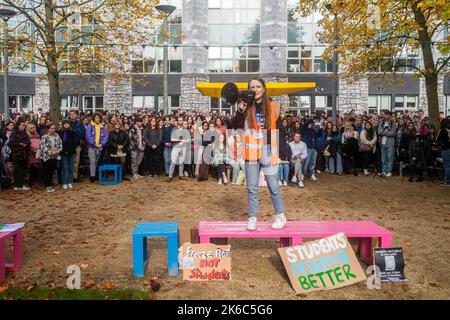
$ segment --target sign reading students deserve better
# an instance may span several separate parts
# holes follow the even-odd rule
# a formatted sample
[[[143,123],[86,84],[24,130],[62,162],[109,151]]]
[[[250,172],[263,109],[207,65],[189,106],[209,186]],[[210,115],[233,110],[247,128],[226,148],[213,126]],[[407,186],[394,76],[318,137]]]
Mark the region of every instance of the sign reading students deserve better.
[[[231,280],[231,245],[198,244],[185,243],[182,247],[181,269],[183,270],[183,280],[194,281],[224,281]]]
[[[279,252],[293,287],[297,294],[306,293],[322,290],[329,290],[338,288],[356,283],[365,280],[366,276],[363,271],[344,233],[340,233],[335,235],[298,246],[279,248]]]

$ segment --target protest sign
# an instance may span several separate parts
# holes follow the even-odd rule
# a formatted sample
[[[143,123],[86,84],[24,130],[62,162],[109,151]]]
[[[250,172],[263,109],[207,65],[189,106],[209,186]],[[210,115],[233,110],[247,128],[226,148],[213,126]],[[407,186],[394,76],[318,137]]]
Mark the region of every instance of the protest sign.
[[[226,281],[231,280],[231,245],[198,244],[184,243],[181,249],[181,255],[180,264],[183,271],[183,280],[194,281]]]
[[[340,233],[335,235],[298,246],[280,248],[278,249],[292,285],[296,293],[307,293],[322,290],[329,290],[347,286],[365,280],[366,276],[361,267],[344,233]]]
[[[375,265],[379,266],[380,272],[380,278],[381,282],[408,282],[404,274],[404,263],[403,252],[401,246],[396,248],[374,248]]]

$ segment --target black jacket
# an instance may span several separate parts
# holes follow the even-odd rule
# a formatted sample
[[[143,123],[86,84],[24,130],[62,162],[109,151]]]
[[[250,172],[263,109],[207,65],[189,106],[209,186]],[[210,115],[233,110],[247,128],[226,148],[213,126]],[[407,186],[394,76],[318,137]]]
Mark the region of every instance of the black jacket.
[[[446,129],[449,129],[450,131],[450,120],[448,119],[444,119],[441,123],[441,128],[438,135],[437,140],[438,143],[441,147],[443,151],[450,149],[450,141],[449,134]]]
[[[109,154],[116,154],[117,152],[118,145],[122,145],[123,147],[122,152],[127,153],[129,148],[130,140],[129,135],[124,131],[120,131],[116,132],[115,130],[109,133],[107,148]]]
[[[419,141],[415,140],[411,141],[408,152],[409,154],[410,160],[412,160],[412,158],[416,158],[415,162],[422,164],[423,167],[427,162],[428,157],[429,159],[429,151],[430,153],[429,143],[424,139],[422,138],[418,140]]]
[[[14,163],[18,163],[27,160],[28,156],[28,152],[31,142],[26,132],[16,130],[12,132],[9,141],[9,146],[11,149],[11,161]],[[22,146],[21,143],[25,145],[26,146]]]
[[[61,152],[61,155],[68,156],[75,154],[76,154],[76,148],[78,144],[77,137],[76,133],[72,130],[68,128],[66,136],[66,140],[65,138],[64,140],[65,130],[62,130],[58,131],[58,135],[60,136],[62,143],[63,148]]]
[[[292,156],[292,152],[290,147],[287,141],[286,135],[287,135],[287,128],[283,128],[279,130],[279,158],[283,161],[288,161],[290,160]]]

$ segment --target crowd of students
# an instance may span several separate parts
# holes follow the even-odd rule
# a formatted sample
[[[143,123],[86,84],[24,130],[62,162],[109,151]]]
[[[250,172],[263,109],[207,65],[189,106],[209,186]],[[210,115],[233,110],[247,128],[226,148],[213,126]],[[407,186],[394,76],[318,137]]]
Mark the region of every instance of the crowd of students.
[[[243,152],[244,142],[240,131],[233,127],[232,117],[216,113],[179,110],[168,116],[152,111],[144,110],[129,116],[110,112],[79,114],[78,110],[71,110],[61,123],[53,123],[45,113],[16,114],[10,122],[5,122],[0,114],[0,145],[1,149],[0,166],[2,182],[11,181],[15,191],[27,191],[38,182],[43,184],[46,192],[55,192],[54,185],[61,184],[64,190],[72,189],[75,183],[79,182],[84,168],[84,176],[89,176],[91,183],[96,181],[98,166],[103,163],[117,163],[122,165],[126,180],[137,180],[147,176],[153,179],[165,174],[167,182],[172,182],[178,165],[178,179],[195,178],[199,181],[206,180],[212,173],[220,184],[245,184]],[[395,162],[409,170],[409,181],[423,181],[425,171],[430,178],[437,177],[437,168],[442,166],[444,170],[444,180],[441,186],[450,186],[450,118],[440,117],[440,127],[436,128],[422,112],[412,115],[408,113],[394,115],[387,111],[380,114],[361,115],[353,113],[341,115],[334,124],[330,116],[323,113],[312,113],[306,116],[283,113],[279,133],[279,186],[288,186],[290,181],[302,189],[306,178],[316,182],[322,172],[331,174],[378,175],[382,177],[392,177]]]

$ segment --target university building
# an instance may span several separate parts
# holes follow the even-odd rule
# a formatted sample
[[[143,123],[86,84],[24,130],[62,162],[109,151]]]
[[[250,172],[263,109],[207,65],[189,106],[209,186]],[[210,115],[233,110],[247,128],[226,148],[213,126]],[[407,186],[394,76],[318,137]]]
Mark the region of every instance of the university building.
[[[222,105],[220,99],[202,96],[195,86],[199,82],[246,82],[255,75],[262,75],[267,82],[316,82],[316,88],[295,94],[278,97],[284,108],[297,113],[323,110],[331,112],[333,87],[332,66],[320,58],[325,47],[316,37],[320,15],[315,13],[305,19],[293,13],[297,0],[171,0],[177,9],[170,17],[169,29],[172,36],[169,41],[169,110],[182,109],[233,111]],[[163,110],[163,48],[143,45],[134,48],[130,76],[116,84],[107,74],[100,78],[86,74],[81,76],[68,73],[61,76],[60,90],[63,110],[74,108],[84,111],[115,110],[127,113],[144,108]],[[338,79],[338,112],[346,112],[353,109],[359,112],[377,112],[381,110],[404,111],[427,110],[427,105],[424,79],[415,78],[413,70],[403,68],[392,86],[387,80],[376,75],[351,83]],[[48,85],[42,71],[31,63],[24,70],[10,70],[9,83],[10,107],[20,110],[48,109]],[[439,97],[440,109],[450,116],[450,76],[439,78]],[[400,58],[417,64],[421,63],[420,52],[406,49]],[[78,16],[81,27],[89,27],[90,20]],[[0,101],[3,101],[3,76],[0,76]]]

